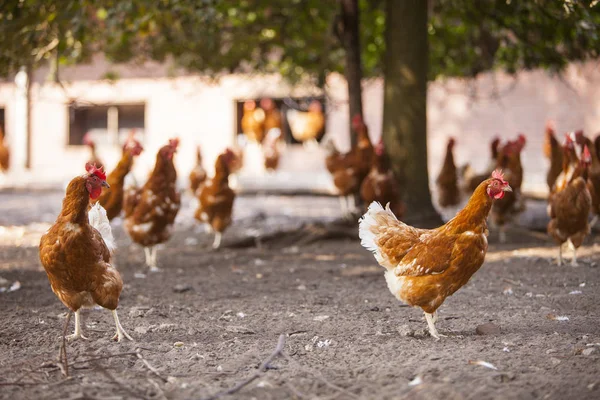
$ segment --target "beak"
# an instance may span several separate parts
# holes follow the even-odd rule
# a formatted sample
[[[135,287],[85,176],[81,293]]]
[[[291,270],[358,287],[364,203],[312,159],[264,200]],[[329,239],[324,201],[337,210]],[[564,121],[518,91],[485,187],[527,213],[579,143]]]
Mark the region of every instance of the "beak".
[[[102,181],[101,186],[102,186],[106,188],[110,188],[110,186],[106,181]]]
[[[504,192],[513,192],[512,188],[508,185],[506,185],[503,189]]]

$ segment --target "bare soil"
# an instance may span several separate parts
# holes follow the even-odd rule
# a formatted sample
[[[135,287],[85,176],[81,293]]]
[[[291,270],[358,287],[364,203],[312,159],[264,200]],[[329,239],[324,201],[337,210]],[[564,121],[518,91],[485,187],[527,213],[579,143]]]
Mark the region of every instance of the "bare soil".
[[[323,235],[317,240],[296,239],[300,245],[285,239],[302,228],[309,235],[319,231],[302,224],[330,222],[337,216],[337,200],[326,198],[245,197],[236,202],[236,221],[224,238],[224,249],[210,250],[211,237],[198,228],[191,217],[192,206],[187,199],[178,221],[175,236],[158,254],[161,273],[145,273],[142,249],[132,244],[117,221],[114,229],[119,246],[115,261],[126,283],[119,307],[121,322],[136,341],[112,342],[114,327],[109,311],[98,309],[84,310],[84,331],[90,340],[67,343],[69,378],[65,378],[56,364],[67,310],[53,294],[38,260],[37,242],[60,208],[61,193],[0,193],[0,258],[0,273],[5,289],[20,281],[19,290],[0,292],[0,399],[203,399],[233,387],[259,371],[259,366],[275,349],[282,334],[286,345],[258,378],[224,399],[402,399],[600,399],[600,256],[597,237],[591,237],[580,253],[580,267],[558,266],[552,261],[557,249],[542,234],[516,229],[510,232],[511,243],[499,246],[493,231],[485,264],[468,285],[446,300],[439,312],[438,330],[449,336],[436,342],[427,333],[421,310],[403,306],[389,293],[381,269],[355,239],[345,239],[343,234]],[[499,332],[480,336],[475,328],[488,323],[499,327]],[[258,249],[247,237],[270,237]],[[281,230],[289,234],[268,235]]]

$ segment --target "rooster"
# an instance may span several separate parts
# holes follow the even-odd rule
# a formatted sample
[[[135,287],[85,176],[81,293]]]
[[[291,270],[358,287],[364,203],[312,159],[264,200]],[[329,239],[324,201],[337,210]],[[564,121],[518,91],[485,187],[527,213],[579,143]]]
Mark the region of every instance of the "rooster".
[[[523,177],[523,170],[520,155],[526,143],[526,137],[521,133],[516,140],[507,142],[498,152],[497,168],[504,170],[505,177],[513,190],[505,196],[494,203],[491,213],[491,218],[493,222],[499,229],[499,237],[500,243],[506,243],[506,225],[512,221],[516,214],[523,211],[525,207],[524,199],[521,195],[521,189]]]
[[[134,158],[138,156],[143,150],[141,144],[130,135],[123,147],[121,158],[115,168],[108,176],[107,181],[110,186],[110,190],[103,192],[98,200],[99,204],[105,209],[109,220],[113,220],[121,213],[124,197],[124,184],[125,178],[130,172],[133,165]]]
[[[90,157],[88,161],[91,164],[95,165],[99,168],[104,168],[104,165],[99,158],[97,154],[96,147],[96,145],[94,141],[91,136],[91,132],[87,132],[84,136],[82,140],[83,144],[89,147],[90,151]]]
[[[389,165],[389,161],[384,148],[383,139],[375,148],[375,154],[374,163],[370,171],[361,184],[360,193],[362,199],[365,204],[370,204],[375,201],[384,204],[390,203],[390,209],[398,218],[402,218],[405,210],[405,206],[401,199],[399,186]]]
[[[215,249],[220,247],[222,234],[226,228],[230,225],[233,205],[235,194],[229,185],[228,181],[231,170],[231,164],[235,159],[235,155],[230,149],[226,149],[225,152],[218,156],[215,165],[215,176],[203,186],[199,194],[199,206],[195,213],[195,218],[199,221],[207,224],[215,234],[213,245]]]
[[[196,153],[196,165],[189,175],[190,187],[192,194],[195,194],[197,191],[205,181],[207,177],[207,173],[202,164],[202,156],[200,146],[197,146]]]
[[[74,178],[68,185],[61,212],[53,226],[41,237],[39,248],[40,260],[47,274],[52,290],[66,307],[75,313],[75,332],[67,338],[72,339],[86,339],[81,329],[80,311],[81,307],[88,307],[97,304],[112,311],[116,327],[116,333],[112,340],[121,341],[124,337],[132,341],[121,325],[116,311],[123,285],[120,273],[110,264],[115,245],[109,222],[104,210],[98,203],[88,211],[90,200],[96,200],[100,196],[103,187],[109,188],[104,171],[88,163],[86,167],[86,174]]]
[[[171,139],[168,144],[160,148],[157,155],[155,167],[148,180],[142,188],[137,189],[127,188],[126,196],[124,204],[125,218],[125,227],[133,241],[144,247],[147,266],[154,272],[159,271],[157,264],[156,245],[165,242],[170,238],[173,223],[180,207],[180,193],[176,190],[177,173],[173,161],[173,156],[177,149],[179,141],[178,139]]]
[[[289,109],[286,114],[292,135],[295,140],[307,144],[316,142],[323,130],[325,123],[325,119],[322,106],[320,102],[314,99],[309,105],[307,111],[300,111],[293,109]]]
[[[435,326],[437,316],[436,311],[447,298],[467,283],[471,277],[483,264],[488,245],[487,237],[488,233],[486,219],[494,201],[501,199],[512,190],[500,170],[495,170],[491,177],[480,184],[474,192],[465,207],[450,221],[438,228],[432,230],[415,228],[405,224],[397,219],[387,205],[385,209],[378,203],[372,203],[367,212],[359,221],[359,235],[362,246],[374,253],[376,261],[386,269],[385,276],[389,290],[400,300],[409,305],[422,307],[431,336],[439,340],[439,335]]]
[[[446,207],[459,205],[460,199],[460,194],[458,184],[457,170],[454,161],[453,150],[455,143],[455,138],[450,138],[447,145],[445,158],[440,172],[436,180],[436,184],[438,188],[438,202],[440,206],[444,208]]]
[[[332,142],[327,142],[326,146],[327,150],[327,155],[325,160],[328,171],[332,174],[333,180],[339,194],[343,213],[346,214],[355,208],[354,199],[354,195],[359,192],[361,183],[369,172],[373,163],[374,151],[368,135],[368,130],[361,116],[357,114],[352,118],[352,126],[357,135],[357,144],[347,153],[343,154],[339,153]]]
[[[242,131],[250,141],[261,143],[264,137],[264,129],[265,113],[263,109],[256,106],[256,102],[252,100],[249,100],[243,103],[243,114],[241,122]]]
[[[592,198],[587,184],[589,167],[592,163],[592,158],[587,145],[585,145],[581,160],[564,188],[552,194],[549,200],[549,205],[548,209],[551,220],[548,224],[547,229],[548,233],[559,245],[559,250],[558,265],[562,265],[562,246],[566,241],[573,250],[572,266],[577,266],[576,249],[581,246],[585,238],[590,232],[590,227],[588,223],[588,218],[592,205]]]
[[[563,152],[556,136],[554,124],[552,121],[548,121],[546,125],[545,132],[544,154],[550,160],[550,167],[547,173],[546,178],[549,191],[550,193],[552,191],[555,183],[562,170],[563,164]]]
[[[1,127],[0,128],[0,171],[6,172],[9,168],[10,155],[9,150],[6,146],[4,142],[5,137]]]

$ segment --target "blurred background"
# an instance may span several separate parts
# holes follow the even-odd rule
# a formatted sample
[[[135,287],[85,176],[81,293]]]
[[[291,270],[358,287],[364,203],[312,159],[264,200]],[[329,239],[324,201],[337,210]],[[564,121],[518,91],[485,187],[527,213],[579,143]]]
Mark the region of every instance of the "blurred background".
[[[1,172],[0,187],[64,187],[90,157],[90,142],[109,172],[119,160],[122,142],[133,131],[145,148],[134,167],[134,174],[142,181],[153,167],[156,151],[170,137],[178,136],[182,144],[175,159],[182,187],[196,162],[196,146],[200,144],[205,168],[211,175],[215,159],[228,145],[250,153],[232,183],[239,193],[254,191],[336,193],[334,182],[325,167],[324,143],[331,140],[342,153],[351,148],[350,116],[362,113],[372,142],[377,144],[385,130],[388,154],[427,134],[426,146],[393,159],[393,168],[400,183],[413,188],[414,181],[433,180],[441,167],[448,137],[456,137],[455,157],[457,166],[468,162],[474,170],[483,170],[489,161],[488,146],[493,137],[511,138],[522,132],[529,139],[521,157],[524,169],[523,192],[543,197],[547,191],[545,176],[548,165],[541,152],[546,120],[553,119],[559,133],[581,129],[592,135],[600,128],[599,8],[596,1],[451,1],[395,2],[391,0],[293,1],[66,1],[60,5],[26,0],[4,1],[0,14],[1,50],[0,64],[0,127],[4,133],[3,145],[10,153],[9,168]],[[271,99],[281,116],[278,168],[267,173],[260,154],[254,156],[242,123],[245,102],[252,99],[258,108],[262,99]],[[420,72],[427,85],[408,88],[407,96],[394,96],[390,77],[402,75],[400,62]],[[402,125],[402,117],[426,98],[426,123]],[[323,122],[313,123],[309,105],[315,100],[320,106]],[[413,196],[405,190],[409,207],[422,203],[422,194]],[[412,164],[425,171],[423,175],[404,174]]]

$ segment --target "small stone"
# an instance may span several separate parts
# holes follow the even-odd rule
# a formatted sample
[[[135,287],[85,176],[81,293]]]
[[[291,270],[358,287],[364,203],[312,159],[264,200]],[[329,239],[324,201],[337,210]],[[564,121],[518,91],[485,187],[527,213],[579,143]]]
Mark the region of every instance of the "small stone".
[[[557,350],[555,349],[548,349],[547,351],[546,349],[546,354],[552,354],[557,352]]]
[[[415,332],[411,329],[409,325],[405,324],[398,327],[397,330],[400,335],[404,337],[411,337],[415,335]]]
[[[301,291],[305,291],[307,289],[305,285],[302,284],[298,286],[297,289],[297,290]]]
[[[183,347],[184,345],[184,343],[179,341],[174,343],[174,347],[179,348]]]
[[[374,306],[370,308],[370,311],[372,311],[376,312],[380,311],[380,310],[378,306]]]
[[[557,358],[553,357],[551,359],[552,364],[556,366],[557,365],[561,363],[561,360]]]
[[[176,293],[183,293],[192,290],[192,286],[188,284],[178,284],[173,287],[173,291]]]
[[[134,329],[134,333],[135,332],[142,335],[147,334],[149,327],[139,326],[138,326]]]
[[[491,323],[486,323],[476,327],[476,333],[479,335],[494,335],[499,334],[501,330],[499,326],[495,324]]]
[[[331,318],[327,315],[319,315],[321,316],[316,316],[312,319],[315,321],[316,321],[320,322],[325,320],[329,318]]]
[[[589,356],[595,353],[596,352],[596,348],[592,347],[588,348],[587,348],[582,351],[582,355],[587,356]]]

